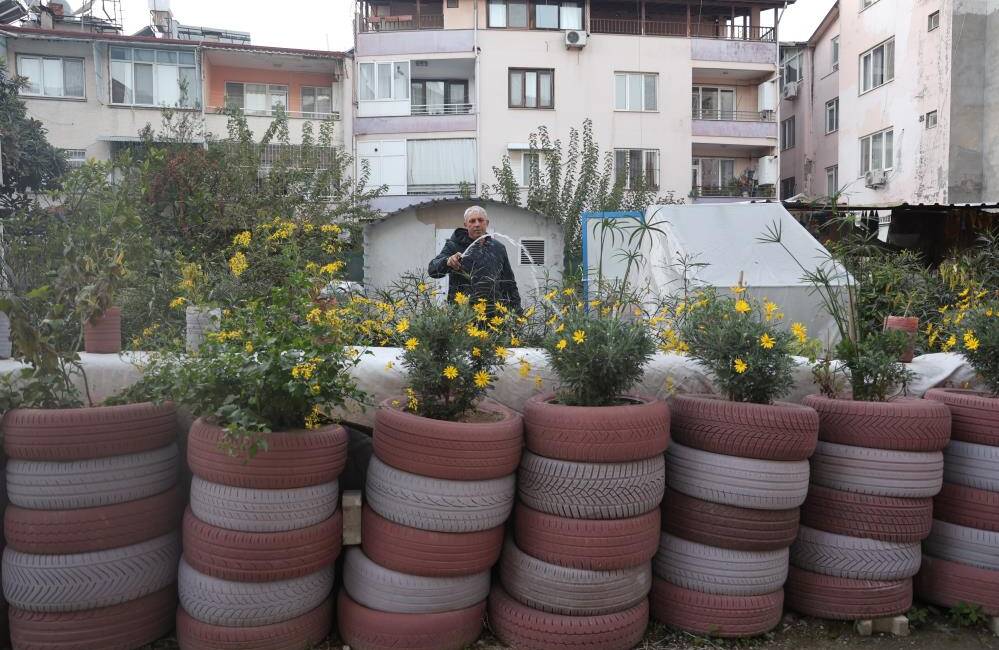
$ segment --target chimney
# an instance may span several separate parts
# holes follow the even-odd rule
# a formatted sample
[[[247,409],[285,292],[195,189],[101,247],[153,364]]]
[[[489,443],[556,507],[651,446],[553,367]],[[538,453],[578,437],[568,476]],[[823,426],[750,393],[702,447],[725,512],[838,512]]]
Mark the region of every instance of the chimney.
[[[50,30],[54,29],[54,11],[51,10],[56,7],[50,6],[45,6],[39,5],[39,28]],[[59,9],[61,9],[60,5]]]
[[[152,25],[158,28],[161,33],[170,38],[176,38],[176,22],[173,18],[169,0],[148,0]]]

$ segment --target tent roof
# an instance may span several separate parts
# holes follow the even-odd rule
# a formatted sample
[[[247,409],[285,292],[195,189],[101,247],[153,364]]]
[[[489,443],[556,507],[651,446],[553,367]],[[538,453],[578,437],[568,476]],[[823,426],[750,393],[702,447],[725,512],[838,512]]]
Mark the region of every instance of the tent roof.
[[[674,262],[685,255],[694,262],[707,265],[696,269],[695,276],[698,281],[714,286],[731,286],[737,284],[741,273],[745,284],[751,287],[774,287],[811,286],[802,277],[804,273],[798,262],[811,271],[830,259],[827,251],[780,203],[731,203],[733,204],[665,205],[650,206],[646,212],[646,222],[659,224],[667,234],[667,255]],[[759,242],[775,225],[780,228],[782,242],[793,254],[797,262],[779,244]]]

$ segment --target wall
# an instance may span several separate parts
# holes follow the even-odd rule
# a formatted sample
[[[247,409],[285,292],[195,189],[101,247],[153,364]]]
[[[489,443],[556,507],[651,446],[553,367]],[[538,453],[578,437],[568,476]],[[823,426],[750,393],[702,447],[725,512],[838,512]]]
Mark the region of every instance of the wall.
[[[779,190],[781,180],[795,177],[795,193],[812,193],[809,184],[809,175],[806,171],[806,163],[809,158],[808,149],[808,142],[813,131],[812,121],[814,113],[813,105],[815,98],[810,90],[812,79],[812,61],[814,53],[812,49],[802,46],[801,59],[802,80],[797,98],[780,100],[778,114],[778,149],[780,145],[779,141],[781,122],[794,116],[795,145],[787,150],[780,151],[780,170],[778,184]],[[782,90],[780,82],[778,84],[778,94]],[[780,198],[785,199],[790,197],[782,196]]]
[[[428,262],[439,253],[437,231],[442,229],[449,237],[454,228],[462,227],[464,210],[474,202],[457,202],[413,207],[366,227],[364,237],[365,260],[364,281],[367,286],[385,287],[407,272],[426,273]],[[547,252],[546,267],[519,266],[519,249],[507,241],[498,238],[506,247],[522,298],[525,302],[534,291],[536,284],[542,282],[546,268],[555,278],[561,277],[563,241],[561,228],[551,220],[516,207],[494,204],[485,204],[490,218],[490,229],[517,240],[522,237],[545,238]]]
[[[983,162],[988,156],[984,148],[987,143],[985,135],[987,129],[994,143],[999,125],[993,118],[987,127],[985,106],[987,101],[991,106],[989,116],[996,117],[995,101],[996,79],[995,60],[984,55],[989,51],[988,37],[990,25],[994,35],[997,21],[995,7],[990,13],[987,0],[955,0],[952,25],[951,52],[953,59],[953,73],[950,81],[949,162],[948,188],[951,200],[957,202],[982,202],[986,181],[995,186],[995,180],[986,180]],[[991,161],[994,169],[996,152],[993,146]],[[988,95],[986,90],[992,90],[994,94]]]
[[[840,96],[840,71],[832,69],[832,39],[841,35],[838,19],[828,27],[810,51],[810,65],[806,72],[809,77],[805,82],[808,93],[811,113],[806,122],[808,130],[803,136],[806,142],[807,167],[804,168],[808,195],[813,196],[828,196],[826,176],[826,168],[838,165],[839,145],[839,130],[826,134],[825,109],[826,102]],[[853,65],[848,61],[844,60],[842,50],[840,54],[840,66]],[[841,97],[839,121],[841,129],[844,121]],[[839,188],[844,186],[844,178],[840,175]],[[847,115],[846,120],[853,119]]]
[[[999,65],[991,65],[986,69],[984,92],[984,121],[983,140],[984,148],[983,173],[985,184],[981,200],[988,202],[999,202]],[[999,60],[999,3],[992,0],[989,6],[989,12],[986,19],[987,41],[984,60],[995,62]]]

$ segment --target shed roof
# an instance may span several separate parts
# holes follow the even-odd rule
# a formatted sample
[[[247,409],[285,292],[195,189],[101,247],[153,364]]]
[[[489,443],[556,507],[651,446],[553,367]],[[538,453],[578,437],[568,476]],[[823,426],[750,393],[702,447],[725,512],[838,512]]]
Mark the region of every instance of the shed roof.
[[[408,210],[441,205],[446,205],[464,203],[471,205],[479,205],[485,207],[492,205],[497,206],[507,207],[520,210],[531,215],[551,219],[546,214],[516,205],[493,199],[450,197],[445,198],[439,198],[412,204],[405,206],[384,214],[382,217],[370,220],[369,224],[380,223]]]

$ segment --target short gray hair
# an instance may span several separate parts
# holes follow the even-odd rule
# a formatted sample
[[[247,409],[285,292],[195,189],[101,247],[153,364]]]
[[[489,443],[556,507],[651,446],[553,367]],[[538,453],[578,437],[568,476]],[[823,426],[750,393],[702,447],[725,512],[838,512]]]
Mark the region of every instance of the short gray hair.
[[[484,219],[488,220],[488,215],[485,209],[478,205],[473,205],[466,209],[463,216],[463,221],[467,221],[468,218],[473,214],[477,213],[481,213]]]

